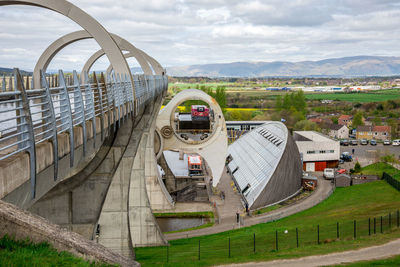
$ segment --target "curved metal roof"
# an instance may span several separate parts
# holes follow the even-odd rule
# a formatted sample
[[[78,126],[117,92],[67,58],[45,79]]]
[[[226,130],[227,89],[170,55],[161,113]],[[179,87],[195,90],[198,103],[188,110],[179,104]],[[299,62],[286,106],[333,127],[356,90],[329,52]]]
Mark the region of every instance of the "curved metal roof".
[[[228,147],[228,153],[232,158],[228,166],[242,194],[250,207],[255,201],[266,186],[274,173],[282,156],[286,146],[288,135],[288,131],[286,127],[283,123],[276,121],[271,121],[260,126],[244,135]]]

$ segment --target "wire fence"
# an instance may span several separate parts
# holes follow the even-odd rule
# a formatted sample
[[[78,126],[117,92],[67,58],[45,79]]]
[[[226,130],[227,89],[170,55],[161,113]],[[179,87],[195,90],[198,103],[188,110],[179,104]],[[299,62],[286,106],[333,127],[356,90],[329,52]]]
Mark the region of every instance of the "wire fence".
[[[385,172],[383,172],[383,174],[382,178],[388,183],[395,188],[400,191],[400,180],[394,178]]]
[[[315,245],[321,245],[340,240],[356,240],[362,237],[372,236],[385,233],[388,233],[400,227],[400,217],[399,210],[381,216],[354,220],[333,222],[328,224],[319,224],[307,227],[296,227],[280,228],[262,233],[244,229],[240,233],[236,232],[225,233],[225,238],[219,235],[196,238],[182,239],[176,241],[169,246],[153,248],[147,251],[143,249],[136,254],[138,261],[151,259],[151,263],[167,263],[173,265],[178,263],[195,261],[210,260],[217,262],[220,258],[222,262],[224,259],[251,255],[271,253],[296,248]]]

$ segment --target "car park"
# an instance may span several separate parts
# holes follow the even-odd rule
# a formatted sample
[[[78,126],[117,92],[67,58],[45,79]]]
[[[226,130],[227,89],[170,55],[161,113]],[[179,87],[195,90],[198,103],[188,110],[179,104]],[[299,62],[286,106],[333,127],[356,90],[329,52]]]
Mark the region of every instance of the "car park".
[[[383,144],[386,145],[390,145],[391,143],[391,141],[389,140],[384,140]]]
[[[358,141],[356,140],[350,140],[350,144],[353,145],[358,145]]]
[[[377,144],[376,140],[370,140],[370,145],[376,146]]]
[[[361,139],[360,144],[363,145],[367,145],[368,144],[368,140],[364,139]]]

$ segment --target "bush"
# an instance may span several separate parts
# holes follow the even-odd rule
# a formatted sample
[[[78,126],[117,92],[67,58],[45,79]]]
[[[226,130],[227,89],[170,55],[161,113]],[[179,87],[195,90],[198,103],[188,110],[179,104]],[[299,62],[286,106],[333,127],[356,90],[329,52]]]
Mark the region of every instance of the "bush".
[[[361,166],[359,162],[358,161],[355,163],[354,170],[357,174],[358,173],[361,171]]]

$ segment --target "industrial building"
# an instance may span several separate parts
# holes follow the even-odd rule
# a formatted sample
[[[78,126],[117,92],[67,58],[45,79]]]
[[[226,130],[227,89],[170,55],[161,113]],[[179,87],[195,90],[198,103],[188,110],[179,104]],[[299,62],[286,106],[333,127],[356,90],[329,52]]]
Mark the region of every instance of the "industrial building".
[[[303,170],[312,172],[317,171],[322,171],[326,168],[334,168],[338,167],[340,156],[340,142],[333,140],[326,136],[320,133],[313,131],[296,131],[292,134],[295,141],[303,161]]]
[[[301,188],[302,171],[300,155],[296,145],[292,137],[283,123],[275,121],[270,121],[248,132],[228,147],[227,169],[232,176],[238,190],[247,206],[252,210],[277,203],[287,199],[297,194]]]

